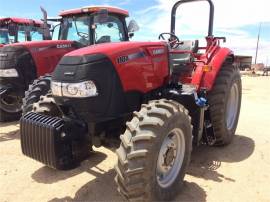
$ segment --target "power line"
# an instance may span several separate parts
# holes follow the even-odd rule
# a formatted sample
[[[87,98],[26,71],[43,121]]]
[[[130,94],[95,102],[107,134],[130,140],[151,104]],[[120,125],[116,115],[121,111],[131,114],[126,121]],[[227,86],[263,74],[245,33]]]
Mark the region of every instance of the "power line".
[[[261,24],[260,22],[258,35],[257,42],[256,51],[255,60],[255,64],[257,64],[257,60],[258,50],[259,43],[261,30],[261,26],[262,22]]]

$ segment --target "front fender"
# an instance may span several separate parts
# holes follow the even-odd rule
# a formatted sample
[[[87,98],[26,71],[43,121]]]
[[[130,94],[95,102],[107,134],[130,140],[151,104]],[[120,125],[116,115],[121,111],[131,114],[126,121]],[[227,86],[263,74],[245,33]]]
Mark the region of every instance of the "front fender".
[[[227,48],[220,48],[212,59],[209,64],[211,66],[212,70],[203,74],[201,82],[201,88],[206,88],[207,90],[211,90],[213,86],[217,76],[222,66],[226,60],[229,56],[233,56],[233,51]]]

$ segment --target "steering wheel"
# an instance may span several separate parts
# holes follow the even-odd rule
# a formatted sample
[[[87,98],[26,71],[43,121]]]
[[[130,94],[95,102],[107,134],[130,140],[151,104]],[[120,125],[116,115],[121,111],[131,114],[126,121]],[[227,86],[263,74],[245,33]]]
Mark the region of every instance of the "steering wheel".
[[[78,36],[85,38],[88,38],[89,34],[88,33],[80,32],[79,31],[77,32]]]
[[[170,45],[171,48],[178,48],[179,46],[180,45],[181,45],[179,38],[174,34],[170,33],[161,33],[158,38],[160,41],[161,39],[166,41],[165,37],[163,36],[168,35],[169,37],[167,40]]]

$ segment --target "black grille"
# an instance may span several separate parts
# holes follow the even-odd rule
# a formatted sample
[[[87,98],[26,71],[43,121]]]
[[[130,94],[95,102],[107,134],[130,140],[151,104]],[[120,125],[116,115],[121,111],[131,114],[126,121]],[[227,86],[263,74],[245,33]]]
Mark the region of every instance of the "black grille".
[[[53,168],[60,169],[68,169],[74,166],[74,161],[72,155],[72,151],[71,142],[65,138],[66,136],[64,132],[64,120],[57,117],[51,117],[44,115],[34,113],[30,112],[21,118],[20,122],[21,144],[23,154],[27,156],[43,163]]]

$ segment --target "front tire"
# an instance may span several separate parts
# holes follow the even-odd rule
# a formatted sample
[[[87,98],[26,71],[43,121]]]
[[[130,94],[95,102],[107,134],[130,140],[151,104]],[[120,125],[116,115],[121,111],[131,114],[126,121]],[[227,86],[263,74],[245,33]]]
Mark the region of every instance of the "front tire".
[[[44,96],[41,96],[38,102],[34,103],[33,102],[32,109],[33,112],[45,115],[55,117],[62,117],[63,115],[62,111],[60,109],[57,105],[51,93],[49,93]]]
[[[216,80],[214,84],[213,88],[208,96],[209,104],[210,115],[216,140],[214,145],[225,145],[230,144],[235,133],[237,126],[240,112],[241,104],[242,91],[241,78],[238,68],[231,65],[224,65],[217,76]]]
[[[41,96],[45,96],[50,90],[51,78],[51,76],[47,75],[46,76],[42,76],[35,80],[34,81],[30,86],[29,84],[29,89],[25,92],[25,96],[23,99],[23,103],[22,107],[23,115],[29,112],[33,111],[33,104],[39,101],[41,97]]]
[[[180,189],[183,183],[183,179],[189,162],[192,146],[192,129],[191,120],[186,109],[181,105],[174,101],[162,99],[162,100],[151,101],[146,105],[142,105],[140,112],[135,112],[132,120],[127,123],[127,128],[124,134],[120,136],[121,144],[119,148],[116,152],[118,157],[118,161],[115,168],[117,174],[115,179],[118,186],[118,191],[126,198],[131,201],[137,200],[142,201],[156,201],[160,200],[165,201],[173,199]]]

